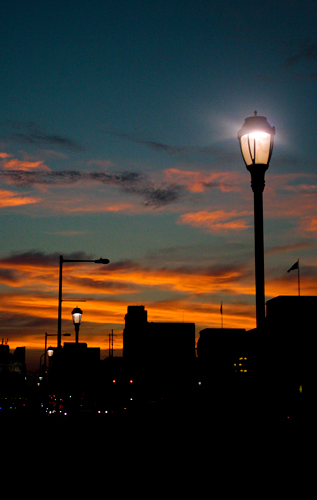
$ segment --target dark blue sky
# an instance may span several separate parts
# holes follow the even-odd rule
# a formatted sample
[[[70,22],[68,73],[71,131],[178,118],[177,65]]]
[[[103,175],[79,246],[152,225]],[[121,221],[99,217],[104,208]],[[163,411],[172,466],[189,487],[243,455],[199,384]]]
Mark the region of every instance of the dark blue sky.
[[[1,24],[1,107],[3,120],[33,121],[48,128],[48,132],[70,136],[103,155],[110,148],[109,141],[102,141],[101,127],[109,128],[130,133],[150,134],[154,139],[178,145],[199,144],[208,145],[217,133],[219,117],[239,122],[255,107],[277,124],[280,131],[293,136],[305,116],[304,128],[314,124],[314,93],[316,81],[316,7],[314,2],[280,1],[256,2],[164,1],[157,2],[131,1],[74,1],[18,2],[13,0],[4,6]],[[300,138],[313,139],[298,132]]]

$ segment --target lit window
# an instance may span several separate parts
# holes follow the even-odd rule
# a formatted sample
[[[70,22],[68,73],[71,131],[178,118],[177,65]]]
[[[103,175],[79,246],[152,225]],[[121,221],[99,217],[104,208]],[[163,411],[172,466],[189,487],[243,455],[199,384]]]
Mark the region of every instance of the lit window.
[[[302,386],[300,384],[299,388],[299,392],[302,393]]]

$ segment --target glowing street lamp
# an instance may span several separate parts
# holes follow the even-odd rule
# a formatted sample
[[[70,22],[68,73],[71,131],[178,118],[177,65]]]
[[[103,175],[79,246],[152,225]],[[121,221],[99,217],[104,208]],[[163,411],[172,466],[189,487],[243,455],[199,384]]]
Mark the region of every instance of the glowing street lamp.
[[[82,317],[82,311],[80,308],[76,307],[77,308],[74,308],[72,312],[73,322],[75,326],[76,340],[76,344],[78,344],[79,333],[79,329]]]
[[[54,353],[54,348],[50,347],[47,349],[47,353],[49,360],[49,369],[51,369],[52,357]]]
[[[270,126],[265,117],[261,116],[257,116],[256,110],[254,116],[246,118],[244,124],[237,134],[240,145],[242,156],[247,168],[250,172],[251,176],[251,186],[254,193],[254,228],[255,250],[255,273],[256,295],[256,319],[258,328],[263,327],[265,316],[264,263],[263,219],[263,192],[265,185],[265,173],[268,168],[272,153],[275,133],[275,128]]]
[[[57,336],[57,334],[48,334],[46,331],[45,333],[45,344],[44,353],[43,355],[45,356],[44,359],[44,373],[46,373],[47,364],[47,360],[46,358],[47,354],[49,357],[53,356],[54,352],[54,351],[52,347],[47,348],[47,337],[50,336]],[[71,336],[71,334],[69,333],[63,333],[65,334],[61,334],[61,336]]]
[[[49,358],[53,356],[54,352],[54,349],[51,347],[50,346],[47,350],[47,354]]]

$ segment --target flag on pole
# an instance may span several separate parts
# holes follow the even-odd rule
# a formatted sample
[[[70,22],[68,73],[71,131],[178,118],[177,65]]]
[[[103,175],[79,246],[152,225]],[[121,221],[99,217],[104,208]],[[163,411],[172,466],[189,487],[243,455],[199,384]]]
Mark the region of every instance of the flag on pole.
[[[222,302],[221,301],[220,312],[222,315],[223,313]]]
[[[289,270],[288,268],[288,273],[293,270],[297,269],[298,271],[298,294],[300,297],[300,277],[299,262],[299,258],[296,263],[293,264]]]
[[[288,269],[287,273],[288,271],[288,273],[293,270],[298,269],[298,263],[299,265],[298,261],[294,264],[292,265],[290,269]]]

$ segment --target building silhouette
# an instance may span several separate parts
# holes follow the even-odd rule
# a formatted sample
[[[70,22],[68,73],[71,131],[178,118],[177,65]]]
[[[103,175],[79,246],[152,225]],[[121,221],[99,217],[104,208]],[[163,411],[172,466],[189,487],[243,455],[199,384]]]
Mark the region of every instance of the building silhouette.
[[[58,410],[64,414],[76,413],[80,410],[92,409],[100,387],[98,383],[100,376],[100,348],[88,348],[86,343],[75,343],[65,342],[63,347],[55,350],[51,360],[51,364],[48,375],[45,387],[44,385],[46,399],[42,401],[43,406],[50,412]]]
[[[212,414],[214,418],[223,419],[231,418],[235,415],[245,418],[249,411],[250,391],[252,391],[250,381],[254,372],[252,368],[253,353],[251,349],[253,332],[249,333],[244,329],[216,328],[207,328],[201,331],[197,344],[198,363],[197,368],[198,392],[196,400],[196,410],[202,416],[208,413]]]
[[[25,347],[17,347],[13,353],[10,352],[10,348],[8,344],[3,342],[0,345],[0,373],[15,373],[20,375],[25,376],[26,367],[25,362]]]
[[[128,310],[125,316],[125,327],[123,333],[123,357],[130,360],[137,359],[148,359],[160,361],[172,359],[175,363],[191,359],[195,357],[195,323],[187,323],[147,322],[147,312],[142,304],[140,306],[128,306]]]
[[[192,392],[194,384],[195,354],[195,323],[187,323],[147,322],[147,312],[143,305],[138,306],[129,306],[125,318],[125,327],[123,333],[123,359],[126,378],[133,379],[135,397],[144,404],[151,402],[153,406],[179,406],[187,394],[188,398]]]
[[[278,296],[266,302],[265,338],[259,339],[262,344],[262,364],[266,366],[269,384],[274,389],[276,401],[282,401],[285,407],[292,408],[294,412],[303,411],[312,400],[314,392],[315,366],[315,339],[316,329],[315,312],[317,308],[317,296]]]
[[[26,375],[25,354],[25,347],[17,347],[13,353],[10,352],[9,344],[3,342],[0,345],[0,408],[1,414],[15,410],[25,409],[27,397]]]
[[[147,342],[147,329],[148,325],[147,316],[147,312],[142,304],[139,306],[128,306],[126,315],[125,316],[125,327],[123,331],[123,358],[128,359],[143,358],[145,354],[146,350],[145,342]]]
[[[240,375],[246,376],[248,369],[248,359],[250,347],[249,342],[249,336],[245,329],[211,328],[207,328],[200,331],[200,336],[197,342],[197,354],[203,366],[215,377],[230,377]]]

